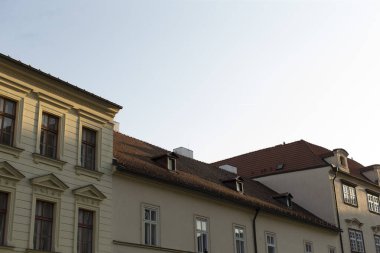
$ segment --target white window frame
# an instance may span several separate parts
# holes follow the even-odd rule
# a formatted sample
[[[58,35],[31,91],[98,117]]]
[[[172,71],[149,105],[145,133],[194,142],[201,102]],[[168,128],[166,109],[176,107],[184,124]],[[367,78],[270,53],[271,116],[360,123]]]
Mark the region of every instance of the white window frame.
[[[348,229],[348,233],[350,244],[351,253],[352,252],[365,253],[365,247],[363,235],[362,231],[357,230],[353,229]],[[358,236],[359,235],[361,236]],[[359,238],[360,237],[362,238]]]
[[[336,248],[332,246],[328,246],[328,253],[336,253]]]
[[[142,227],[141,232],[142,230],[141,242],[142,244],[150,246],[156,246],[156,247],[160,246],[160,210],[159,206],[143,203],[142,205],[141,212],[142,218],[141,216],[142,223]],[[153,245],[150,239],[148,243],[146,243],[145,232],[146,234],[145,228],[145,224],[154,225],[155,225],[156,229],[156,243],[154,244]],[[145,210],[155,211],[156,213],[156,221],[148,220],[145,219]]]
[[[369,211],[380,214],[379,200],[379,196],[371,193],[367,192],[367,197],[368,207]]]
[[[343,183],[342,184],[343,200],[345,204],[351,205],[357,207],[358,205],[356,192],[356,188],[353,186]]]
[[[313,253],[314,251],[313,247],[313,243],[310,241],[305,240],[304,243],[304,252],[307,253]],[[311,251],[308,250],[308,248],[309,246]]]
[[[198,246],[197,234],[199,233],[202,235],[206,235],[206,237],[207,249],[206,247],[207,252],[210,252],[211,247],[210,246],[209,227],[210,226],[209,219],[206,217],[196,215],[194,218],[194,228],[195,234],[194,232],[195,244],[195,248],[194,252],[200,253],[204,253],[204,249],[203,248],[203,252],[197,250],[199,245]],[[198,229],[197,223],[198,221],[207,223],[206,224],[206,230],[200,229]]]
[[[380,235],[374,235],[375,246],[376,252],[376,253],[380,253]]]
[[[246,230],[244,226],[235,224],[233,225],[233,229],[234,247],[234,252],[237,253],[245,253],[247,252],[246,241]],[[243,237],[237,237],[235,231],[235,230],[239,230],[243,232],[242,233]],[[242,243],[243,247],[243,250],[238,251],[238,243]]]
[[[171,171],[176,171],[176,159],[171,157],[168,157],[167,163],[168,165],[168,170]]]
[[[276,234],[272,232],[265,232],[265,245],[266,253],[269,253],[268,247],[269,249],[269,247],[273,247],[274,248],[274,252],[277,252],[277,241]],[[273,239],[273,243],[268,243],[268,237],[274,238]]]

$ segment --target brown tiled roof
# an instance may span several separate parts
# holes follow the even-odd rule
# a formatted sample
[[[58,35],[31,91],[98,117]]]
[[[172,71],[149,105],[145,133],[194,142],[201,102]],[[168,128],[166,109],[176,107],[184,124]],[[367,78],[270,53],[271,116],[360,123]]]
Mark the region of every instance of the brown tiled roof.
[[[176,162],[177,166],[177,170],[173,172],[161,166],[156,162],[152,158],[168,153],[168,151],[158,147],[125,135],[114,132],[114,157],[117,159],[118,169],[121,173],[126,173],[140,176],[176,186],[192,190],[219,199],[231,202],[246,207],[254,209],[259,208],[266,212],[281,216],[285,216],[298,221],[337,231],[337,227],[321,219],[299,206],[295,204],[290,209],[272,198],[279,194],[260,183],[244,177],[244,195],[227,187],[222,182],[236,177],[236,175],[218,168],[218,167],[179,155]]]
[[[218,166],[225,165],[227,164],[238,168],[238,173],[246,177],[254,178],[268,175],[315,168],[324,167],[330,165],[323,159],[327,157],[333,156],[333,151],[317,145],[308,142],[303,140],[299,140],[291,143],[279,145],[272,147],[244,154],[234,157],[215,162],[213,165]],[[352,159],[347,159],[350,172],[351,175],[365,181],[372,183],[369,179],[362,175],[362,171],[365,167],[363,165]],[[283,165],[281,169],[277,169],[279,165]]]
[[[281,172],[285,172],[305,169],[306,168],[314,168],[328,165],[320,156],[330,152],[330,150],[324,148],[307,142],[303,140],[280,145],[252,152],[234,157],[213,163],[214,165],[219,166],[227,164],[238,168],[238,173],[247,177],[254,177]],[[277,168],[282,165],[281,169]]]
[[[113,102],[103,98],[97,95],[79,87],[61,79],[31,66],[13,58],[7,55],[0,53],[0,57],[9,61],[17,64],[28,69],[38,73],[49,78],[59,82],[61,84],[71,88],[77,91],[82,92],[93,97],[109,104],[119,109],[122,109],[123,107]]]

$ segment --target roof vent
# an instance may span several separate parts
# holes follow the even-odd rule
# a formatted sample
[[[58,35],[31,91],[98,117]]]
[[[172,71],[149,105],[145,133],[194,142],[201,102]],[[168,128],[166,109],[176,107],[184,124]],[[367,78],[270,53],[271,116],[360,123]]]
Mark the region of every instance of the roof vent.
[[[284,168],[284,164],[278,164],[276,168],[276,170],[282,170]]]
[[[223,165],[218,167],[221,169],[227,171],[234,174],[237,174],[237,167],[236,167],[229,165]]]
[[[183,147],[180,147],[173,149],[173,152],[180,155],[193,159],[193,151],[189,149]]]

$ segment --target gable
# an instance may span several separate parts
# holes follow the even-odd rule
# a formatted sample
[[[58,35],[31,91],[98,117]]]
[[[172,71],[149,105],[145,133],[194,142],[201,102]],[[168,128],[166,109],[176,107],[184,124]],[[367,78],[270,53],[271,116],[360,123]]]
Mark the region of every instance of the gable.
[[[77,196],[83,197],[96,200],[102,200],[106,199],[106,196],[98,189],[93,185],[86,185],[88,186],[81,187],[74,190],[73,189],[73,194]]]
[[[22,173],[12,166],[12,165],[5,161],[1,162],[0,163],[0,178],[9,179],[13,180],[18,181],[25,177]]]
[[[35,186],[52,189],[54,190],[63,191],[69,188],[68,186],[57,177],[53,174],[49,174],[47,175],[41,176],[31,179],[31,184]]]

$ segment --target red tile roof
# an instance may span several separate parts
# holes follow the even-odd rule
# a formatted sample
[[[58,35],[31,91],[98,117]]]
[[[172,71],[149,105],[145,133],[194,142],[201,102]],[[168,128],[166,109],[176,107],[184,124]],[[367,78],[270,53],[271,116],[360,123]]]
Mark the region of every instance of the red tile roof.
[[[284,216],[302,222],[333,230],[338,231],[337,227],[321,219],[296,204],[289,208],[272,198],[279,194],[260,183],[244,177],[244,195],[227,187],[223,182],[230,179],[236,178],[236,174],[231,173],[220,169],[218,167],[179,155],[176,162],[177,168],[175,172],[171,171],[163,167],[156,161],[153,158],[168,154],[168,151],[158,147],[125,135],[114,132],[114,156],[117,160],[119,173],[126,173],[139,176],[195,191],[212,197],[213,198],[225,200],[242,206],[254,209],[259,208],[264,211],[277,215]]]
[[[287,172],[324,167],[330,165],[323,159],[327,157],[333,156],[333,151],[328,149],[308,142],[303,140],[299,140],[291,143],[279,145],[244,154],[230,158],[215,162],[213,165],[220,166],[228,164],[237,168],[240,175],[252,178]],[[374,183],[367,178],[363,176],[362,171],[365,167],[356,161],[351,159],[347,159],[350,172],[351,175],[368,182]],[[281,169],[277,169],[279,165],[283,165]]]

